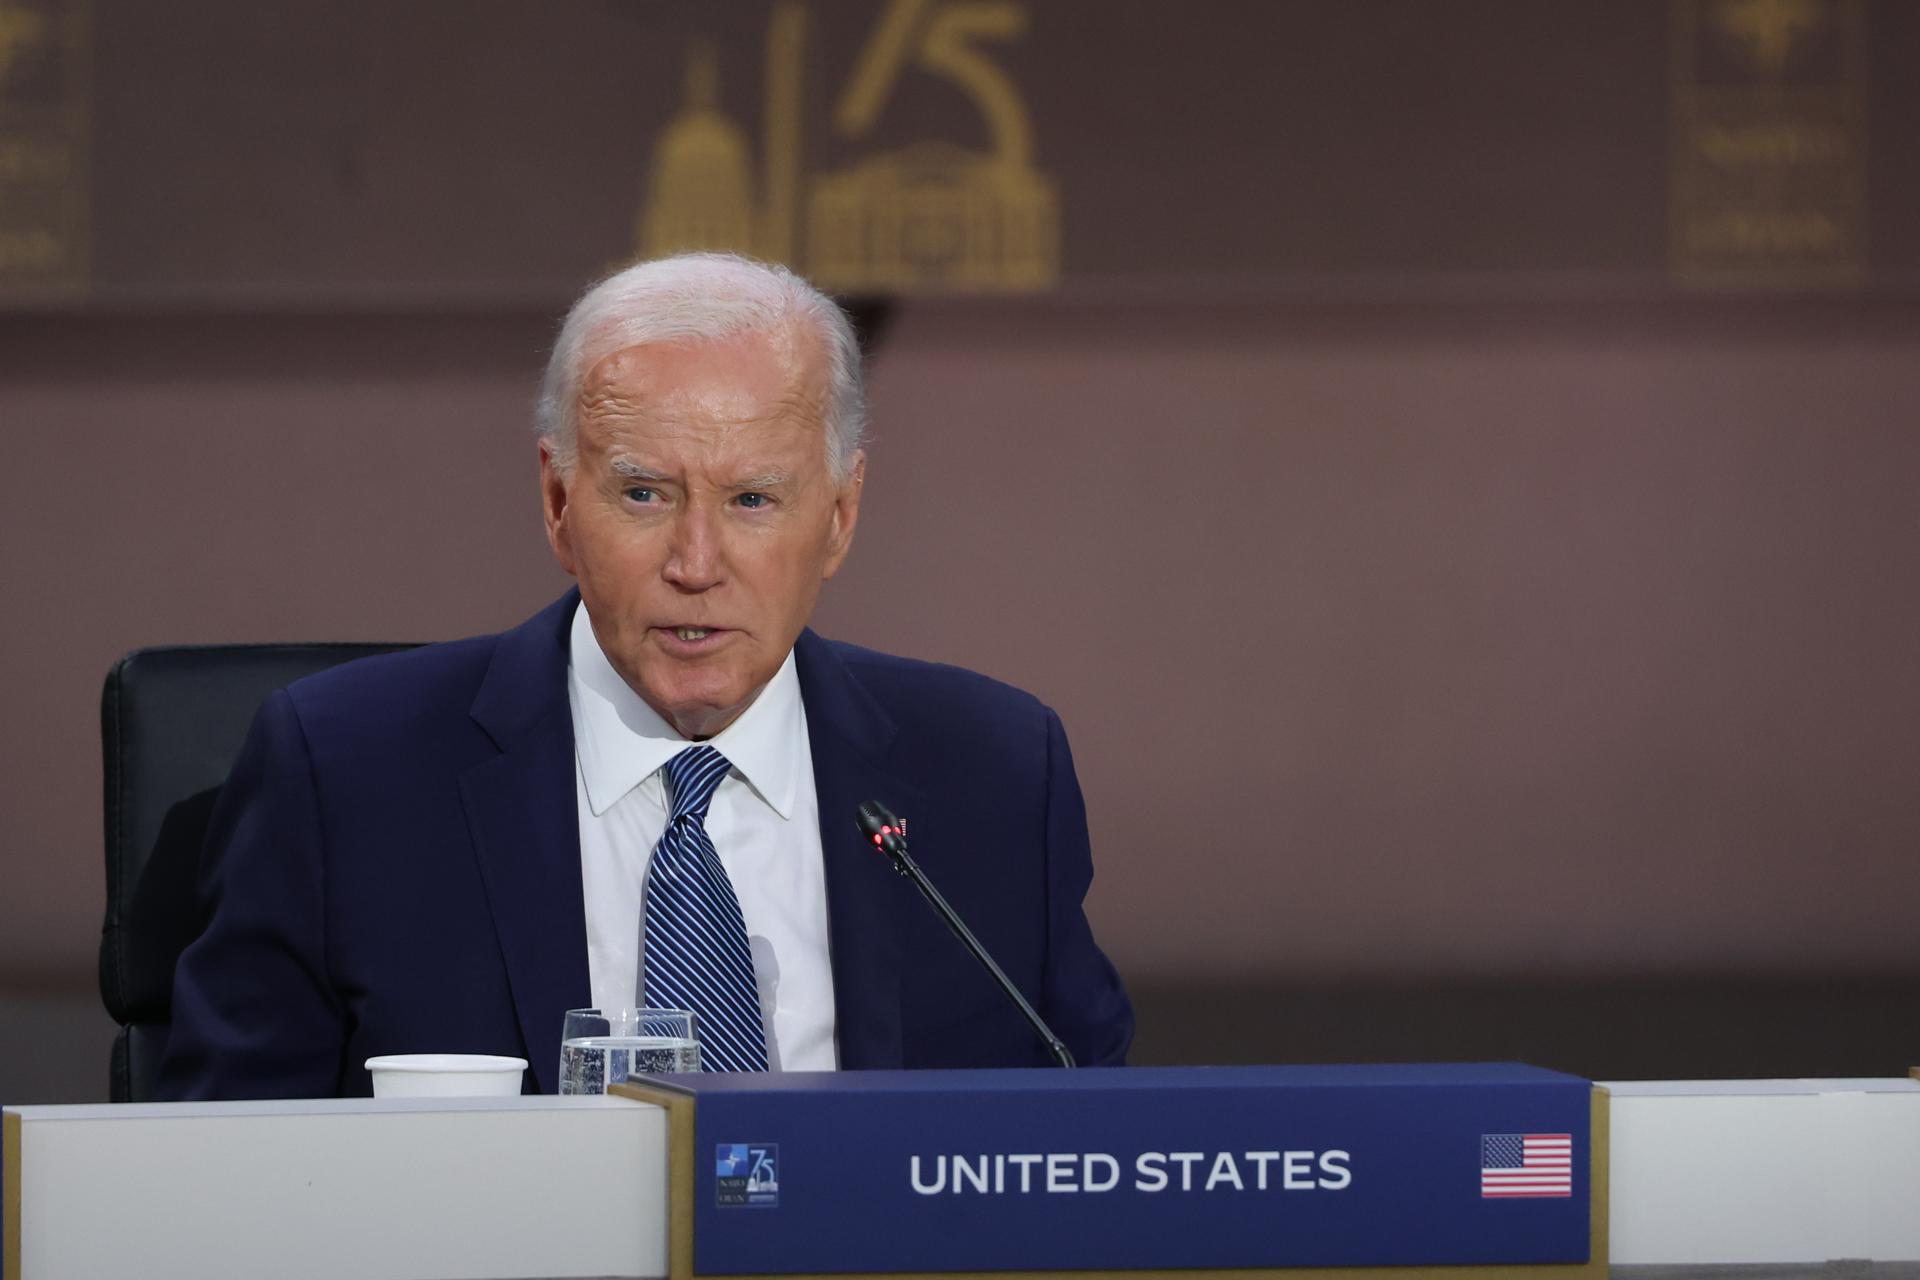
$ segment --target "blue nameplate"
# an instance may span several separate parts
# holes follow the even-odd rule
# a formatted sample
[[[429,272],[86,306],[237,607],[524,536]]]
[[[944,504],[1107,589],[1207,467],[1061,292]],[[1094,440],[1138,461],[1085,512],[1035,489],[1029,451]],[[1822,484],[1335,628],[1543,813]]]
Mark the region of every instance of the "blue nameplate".
[[[1592,1087],[1587,1080],[1516,1064],[819,1073],[660,1077],[642,1096],[693,1110],[691,1161],[678,1149],[671,1167],[691,1188],[692,1274],[712,1276],[894,1272],[1087,1270],[1588,1263]]]

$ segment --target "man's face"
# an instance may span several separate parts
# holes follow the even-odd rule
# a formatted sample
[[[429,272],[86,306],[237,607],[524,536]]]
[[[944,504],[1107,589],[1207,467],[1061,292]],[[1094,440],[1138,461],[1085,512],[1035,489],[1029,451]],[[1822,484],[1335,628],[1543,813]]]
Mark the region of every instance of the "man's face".
[[[616,351],[587,371],[576,408],[576,462],[570,474],[562,474],[545,443],[541,447],[543,503],[548,536],[561,566],[577,579],[597,640],[615,668],[642,699],[687,738],[709,738],[732,722],[776,673],[809,617],[823,582],[837,571],[851,544],[865,467],[859,456],[846,482],[836,482],[828,466],[823,416],[827,386],[819,340],[805,330],[786,328],[724,340],[651,345]]]

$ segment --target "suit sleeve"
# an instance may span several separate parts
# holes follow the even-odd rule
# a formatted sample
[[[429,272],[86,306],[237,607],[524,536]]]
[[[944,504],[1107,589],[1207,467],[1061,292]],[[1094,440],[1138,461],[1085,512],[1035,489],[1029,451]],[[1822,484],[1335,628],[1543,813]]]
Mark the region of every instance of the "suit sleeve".
[[[1093,874],[1085,807],[1062,724],[1050,709],[1046,710],[1047,752],[1048,947],[1044,1015],[1082,1066],[1123,1066],[1135,1029],[1132,1007],[1114,968],[1095,941],[1083,907]]]
[[[263,705],[216,804],[200,869],[200,905],[208,927],[180,958],[173,988],[172,1026],[157,1083],[158,1096],[168,1100],[331,1097],[337,1092],[345,1039],[344,1012],[328,981],[326,969],[323,835],[308,745],[291,698],[281,690]]]

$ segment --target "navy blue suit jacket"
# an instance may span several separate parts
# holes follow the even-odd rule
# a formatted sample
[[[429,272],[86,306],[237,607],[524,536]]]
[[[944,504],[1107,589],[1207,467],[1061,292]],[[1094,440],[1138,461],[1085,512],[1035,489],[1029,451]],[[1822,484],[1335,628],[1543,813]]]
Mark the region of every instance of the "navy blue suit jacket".
[[[572,593],[513,631],[349,663],[294,684],[265,703],[218,802],[201,875],[208,929],[180,960],[159,1095],[172,1098],[295,1097],[369,1093],[366,1057],[411,1051],[523,1055],[541,1092],[554,1091],[563,1011],[591,1004],[579,857],[573,734],[566,686]],[[1083,804],[1062,728],[1053,712],[1028,695],[968,671],[896,658],[825,640],[807,631],[795,645],[821,818],[840,1062],[845,1069],[1041,1065],[1049,1060],[1018,1013],[854,825],[857,803],[877,798],[909,821],[915,857],[1083,1064],[1119,1064],[1132,1038],[1132,1009],[1082,912],[1092,868]]]

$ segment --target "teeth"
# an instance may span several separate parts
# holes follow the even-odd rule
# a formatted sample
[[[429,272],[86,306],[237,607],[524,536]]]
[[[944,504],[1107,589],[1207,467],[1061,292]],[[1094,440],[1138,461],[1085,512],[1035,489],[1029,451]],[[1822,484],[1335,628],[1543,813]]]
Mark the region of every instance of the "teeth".
[[[710,633],[710,629],[687,627],[681,627],[674,630],[677,637],[684,641],[695,641],[703,638]]]

